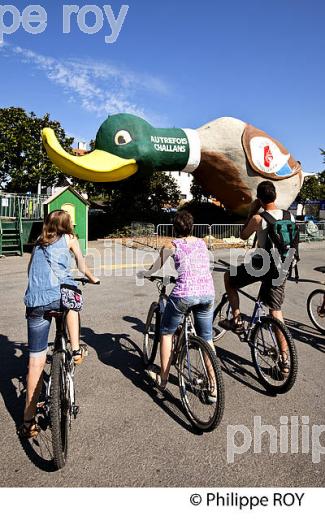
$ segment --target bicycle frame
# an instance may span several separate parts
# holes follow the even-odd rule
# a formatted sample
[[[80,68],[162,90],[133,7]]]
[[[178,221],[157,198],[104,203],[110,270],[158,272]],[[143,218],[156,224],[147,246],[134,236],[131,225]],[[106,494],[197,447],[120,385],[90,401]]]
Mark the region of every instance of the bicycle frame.
[[[191,334],[196,335],[196,333],[191,311],[189,310],[185,315],[181,324],[180,325],[180,330],[179,334],[173,334],[177,337],[173,350],[173,363],[178,371],[180,370],[178,361],[182,345],[185,343],[187,351],[186,357],[187,359],[187,366],[191,381],[192,380],[190,359],[188,346],[189,342],[189,335]],[[161,282],[157,284],[159,292],[159,301],[158,299],[160,316],[162,317],[163,313],[164,313],[168,297],[166,292],[167,288],[166,284]],[[201,351],[200,353],[201,360],[207,377],[207,371],[203,357]]]
[[[181,329],[174,347],[173,356],[174,364],[176,369],[180,374],[181,370],[179,364],[179,356],[183,345],[185,345],[186,351],[186,360],[190,383],[194,383],[194,378],[192,374],[192,370],[191,366],[189,348],[189,334],[197,335],[195,329],[191,312],[190,310],[184,317],[182,324],[180,326]],[[205,374],[205,377],[208,378],[208,373],[202,352],[200,350],[200,357]]]
[[[295,346],[291,334],[284,322],[275,317],[272,312],[269,313],[261,299],[262,285],[256,298],[252,296],[241,289],[237,289],[238,292],[255,303],[251,316],[247,318],[242,332],[238,334],[240,341],[246,342],[250,348],[253,360],[253,364],[259,378],[264,386],[272,392],[283,393],[291,389],[296,379],[297,371],[297,356]],[[220,303],[216,307],[214,313],[214,322],[219,316],[226,319],[231,318],[230,309],[230,305],[227,293],[222,296]],[[215,334],[215,340],[222,337],[226,331],[226,329]],[[218,262],[229,267],[228,263],[220,259]],[[219,332],[221,326],[218,322],[219,328]]]
[[[164,284],[160,292],[159,299],[159,308],[160,316],[162,317],[163,314],[165,309],[168,297],[166,293],[166,287]]]
[[[245,341],[249,342],[250,340],[251,334],[256,324],[257,323],[261,322],[261,317],[266,315],[265,309],[263,304],[260,298],[261,288],[259,291],[257,298],[250,295],[241,289],[237,289],[237,291],[248,299],[254,302],[254,309],[247,327],[243,334]],[[228,300],[228,296],[227,293],[224,293],[218,306],[216,307],[215,314],[219,311]],[[229,263],[219,259],[219,262],[227,267],[231,266]],[[227,304],[230,305],[230,303]]]
[[[183,341],[184,331],[186,334],[185,340],[187,341],[188,335],[188,331],[190,330],[195,332],[193,321],[191,317],[190,312],[184,316],[182,323],[180,324],[181,330],[178,336],[176,346],[181,338]],[[159,298],[158,300],[160,316],[162,318],[167,302],[168,298],[166,290],[167,290],[167,285],[159,283],[157,285],[159,293]]]
[[[178,377],[178,383],[182,404],[186,414],[193,425],[203,431],[210,431],[215,428],[221,419],[224,406],[224,388],[222,380],[222,374],[215,353],[208,343],[201,338],[197,337],[193,316],[190,308],[184,310],[178,327],[173,335],[172,344],[172,355],[171,364],[175,367]],[[151,305],[149,309],[144,335],[144,362],[146,367],[154,362],[159,342],[159,324],[165,309],[167,298],[167,284],[176,282],[165,282],[165,278],[158,276],[149,276],[151,282],[157,281],[157,288],[159,292],[158,303],[156,299]],[[149,341],[155,342],[150,345]]]
[[[55,317],[56,325],[56,332],[53,352],[61,352],[64,356],[64,363],[66,370],[66,375],[69,393],[70,409],[69,408],[70,422],[71,427],[71,414],[76,418],[78,412],[78,408],[75,404],[75,396],[73,376],[74,376],[75,368],[72,356],[67,346],[68,342],[67,328],[66,323],[67,312],[63,312],[62,316]],[[48,382],[44,381],[45,387],[45,405],[46,413],[49,414],[51,387],[52,378],[50,372]]]
[[[185,315],[182,322],[179,327],[180,327],[180,331],[178,335],[176,335],[177,339],[175,346],[175,354],[177,358],[180,351],[181,345],[185,342],[187,346],[188,344],[188,340],[190,332],[191,333],[195,334],[195,330],[192,317],[190,311],[189,313]]]
[[[265,312],[264,307],[262,303],[258,298],[255,302],[255,304],[253,312],[249,323],[245,331],[245,339],[248,343],[249,342],[253,330],[256,324],[257,323],[261,322],[261,317],[265,315]],[[241,291],[241,293],[248,297],[250,296]]]
[[[260,295],[256,298],[250,295],[241,289],[238,289],[238,292],[247,298],[254,302],[254,308],[251,317],[245,330],[243,334],[245,341],[249,342],[252,331],[256,323],[260,322],[262,317],[266,315],[265,309],[263,304],[260,299]],[[224,293],[219,304],[218,305],[215,310],[215,316],[219,311],[228,301],[228,309],[230,305],[227,293]]]

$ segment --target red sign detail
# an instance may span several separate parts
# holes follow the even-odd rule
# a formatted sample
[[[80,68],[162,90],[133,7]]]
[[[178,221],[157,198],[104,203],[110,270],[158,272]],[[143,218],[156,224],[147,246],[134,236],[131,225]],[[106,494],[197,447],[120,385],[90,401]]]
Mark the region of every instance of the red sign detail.
[[[270,167],[270,165],[273,159],[273,156],[271,150],[270,151],[270,146],[265,146],[264,149],[264,163],[265,167]]]

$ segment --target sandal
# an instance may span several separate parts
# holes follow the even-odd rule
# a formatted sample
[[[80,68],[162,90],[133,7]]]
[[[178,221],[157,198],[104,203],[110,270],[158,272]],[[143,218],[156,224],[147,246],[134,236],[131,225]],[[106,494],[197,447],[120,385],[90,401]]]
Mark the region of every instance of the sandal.
[[[283,354],[281,354],[281,357],[279,363],[279,367],[283,375],[289,375],[290,371],[290,364],[288,360],[288,356],[285,352],[286,358],[285,360]]]
[[[75,350],[72,351],[72,355],[74,362],[75,365],[79,365],[83,362],[85,357],[88,355],[88,351],[86,347],[84,346],[80,346],[79,349]]]
[[[147,370],[146,372],[149,377],[155,384],[160,391],[164,391],[166,388],[168,381],[162,382],[160,374],[159,374],[153,370]]]
[[[36,413],[39,414],[45,414],[46,408],[46,401],[39,401],[36,406]]]
[[[209,404],[212,404],[217,402],[217,395],[215,391],[213,390],[208,393],[207,400]]]
[[[226,330],[229,330],[233,332],[238,335],[243,333],[245,329],[244,328],[244,324],[240,316],[239,318],[224,319],[218,322],[218,325]]]
[[[216,384],[209,383],[209,388],[207,398],[208,403],[211,404],[215,403],[217,400],[217,391],[215,385]]]
[[[40,428],[37,424],[35,418],[33,418],[29,420],[25,420],[22,425],[18,428],[17,432],[19,436],[23,439],[28,439],[37,437],[37,436],[40,432]]]
[[[318,307],[317,310],[318,315],[320,318],[324,318],[325,316],[325,308],[324,303],[323,305]]]

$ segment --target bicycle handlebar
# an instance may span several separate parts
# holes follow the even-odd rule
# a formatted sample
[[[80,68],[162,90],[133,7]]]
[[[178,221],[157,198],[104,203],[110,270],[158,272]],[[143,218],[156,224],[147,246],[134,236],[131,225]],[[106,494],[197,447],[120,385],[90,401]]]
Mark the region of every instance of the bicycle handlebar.
[[[219,259],[218,258],[217,263],[219,263],[228,267],[230,267],[230,263],[226,262],[225,260]]]
[[[156,276],[152,275],[154,276],[146,277],[144,278],[152,282],[159,281],[163,282],[164,285],[173,284],[175,284],[177,279],[173,276]]]
[[[99,280],[95,283],[91,282],[88,278],[82,277],[80,278],[74,278],[74,281],[82,283],[82,285],[90,284],[95,285],[100,285],[100,280]]]

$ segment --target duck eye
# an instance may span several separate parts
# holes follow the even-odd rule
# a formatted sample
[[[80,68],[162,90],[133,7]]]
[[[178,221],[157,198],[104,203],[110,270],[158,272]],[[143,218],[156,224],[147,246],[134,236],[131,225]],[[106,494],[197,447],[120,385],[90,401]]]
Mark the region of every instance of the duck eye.
[[[115,136],[115,144],[120,146],[125,145],[131,142],[132,140],[132,138],[129,132],[125,130],[120,130],[122,131],[118,131]]]

